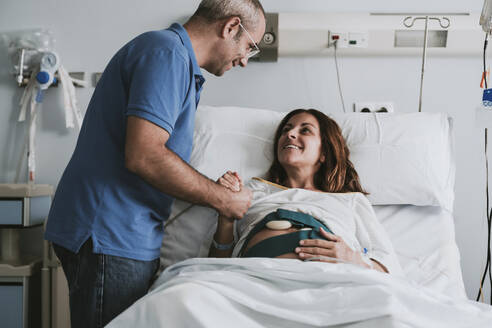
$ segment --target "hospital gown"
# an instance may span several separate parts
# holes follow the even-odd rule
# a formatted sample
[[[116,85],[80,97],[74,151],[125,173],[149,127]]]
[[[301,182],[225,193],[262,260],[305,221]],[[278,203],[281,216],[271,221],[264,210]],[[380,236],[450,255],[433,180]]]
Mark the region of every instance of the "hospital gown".
[[[308,214],[321,221],[332,230],[334,234],[342,238],[352,250],[362,252],[366,249],[368,257],[384,265],[390,273],[401,275],[402,270],[388,235],[377,218],[368,199],[361,193],[357,192],[343,193],[333,193],[319,192],[295,188],[289,189],[258,178],[254,178],[245,185],[253,191],[253,198],[252,205],[244,217],[236,223],[235,232],[238,240],[233,252],[234,257],[238,256],[248,234],[255,226],[260,221],[268,214],[275,211],[279,208]]]

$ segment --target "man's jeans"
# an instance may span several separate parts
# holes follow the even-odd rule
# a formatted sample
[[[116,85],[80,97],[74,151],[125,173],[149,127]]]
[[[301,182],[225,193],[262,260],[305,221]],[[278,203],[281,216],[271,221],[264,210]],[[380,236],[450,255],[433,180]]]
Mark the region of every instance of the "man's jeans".
[[[58,245],[53,245],[56,254],[60,260],[68,282],[70,303],[71,321],[71,328],[86,327],[100,328],[107,324],[114,318],[147,293],[153,278],[159,266],[159,259],[151,261],[141,261],[109,255],[92,253],[92,242],[90,238],[82,246],[78,253],[76,254]]]

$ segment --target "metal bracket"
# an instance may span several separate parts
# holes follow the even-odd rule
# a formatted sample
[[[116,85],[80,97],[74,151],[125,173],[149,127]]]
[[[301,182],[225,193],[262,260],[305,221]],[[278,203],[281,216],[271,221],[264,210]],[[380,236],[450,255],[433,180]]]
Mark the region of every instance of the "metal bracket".
[[[100,79],[102,75],[102,73],[100,72],[95,72],[97,73],[93,73],[93,77],[92,84],[93,82],[93,87],[97,87],[96,86]]]
[[[85,80],[85,72],[68,72],[69,76],[75,79],[80,80]],[[18,86],[21,87],[26,87],[29,81],[31,76],[31,72],[23,72],[23,76],[22,83]],[[49,87],[58,87],[58,85],[60,81],[58,73],[55,74],[56,81]],[[82,85],[80,85],[74,81],[73,83],[75,87],[85,87]]]

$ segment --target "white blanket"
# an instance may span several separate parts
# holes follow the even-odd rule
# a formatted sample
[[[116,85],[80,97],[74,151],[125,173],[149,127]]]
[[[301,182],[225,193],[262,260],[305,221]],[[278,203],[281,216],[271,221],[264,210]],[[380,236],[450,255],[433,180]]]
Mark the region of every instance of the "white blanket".
[[[447,327],[492,327],[492,307],[471,301],[454,299],[408,282],[401,278],[356,266],[351,264],[310,262],[288,259],[233,258],[229,259],[199,258],[184,261],[168,268],[155,283],[152,291],[112,321],[107,327],[249,327],[325,327],[329,326],[346,327]]]

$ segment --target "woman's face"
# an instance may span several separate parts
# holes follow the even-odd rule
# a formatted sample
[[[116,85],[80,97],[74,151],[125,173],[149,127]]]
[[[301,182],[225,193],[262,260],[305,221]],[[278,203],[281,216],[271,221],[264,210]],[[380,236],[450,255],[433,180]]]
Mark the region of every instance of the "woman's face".
[[[289,167],[296,168],[302,168],[311,167],[317,171],[321,162],[325,159],[322,153],[320,130],[318,121],[314,116],[308,113],[300,113],[290,118],[286,125],[283,127],[281,135],[279,139],[277,153],[280,164],[285,168]]]

